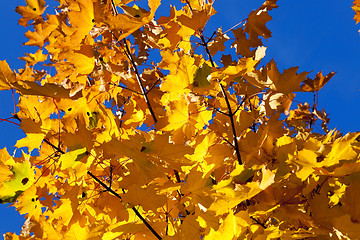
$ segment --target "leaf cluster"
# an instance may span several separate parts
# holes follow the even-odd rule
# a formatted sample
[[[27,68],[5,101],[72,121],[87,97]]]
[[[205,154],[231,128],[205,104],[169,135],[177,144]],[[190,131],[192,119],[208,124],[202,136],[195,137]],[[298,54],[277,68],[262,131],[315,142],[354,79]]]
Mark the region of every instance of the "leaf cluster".
[[[5,233],[5,239],[220,239],[343,239],[353,239],[359,236],[360,214],[358,208],[360,180],[360,133],[342,134],[326,127],[329,119],[325,111],[317,109],[317,92],[334,76],[333,72],[324,76],[320,71],[313,80],[307,76],[308,72],[297,73],[297,66],[279,72],[274,59],[260,68],[260,61],[265,55],[266,48],[262,42],[272,36],[266,24],[271,18],[268,12],[277,7],[276,0],[268,0],[231,31],[224,32],[220,28],[207,38],[204,33],[208,20],[216,13],[211,0],[184,0],[179,10],[172,6],[168,17],[162,16],[155,20],[155,13],[160,5],[160,0],[150,0],[142,7],[129,0],[59,0],[55,13],[51,14],[44,0],[26,0],[26,6],[19,6],[16,10],[22,17],[18,23],[32,29],[24,34],[29,40],[24,44],[38,47],[37,51],[21,58],[26,62],[25,68],[13,72],[5,61],[0,61],[0,90],[15,90],[19,95],[17,110],[8,121],[19,125],[27,136],[17,141],[15,147],[29,150],[20,157],[10,156],[5,148],[0,151],[0,202],[13,204],[27,218],[20,235]],[[314,103],[299,103],[297,108],[290,108],[297,92],[313,92]],[[159,53],[161,58],[157,63],[154,56]],[[233,50],[225,47],[229,43]]]

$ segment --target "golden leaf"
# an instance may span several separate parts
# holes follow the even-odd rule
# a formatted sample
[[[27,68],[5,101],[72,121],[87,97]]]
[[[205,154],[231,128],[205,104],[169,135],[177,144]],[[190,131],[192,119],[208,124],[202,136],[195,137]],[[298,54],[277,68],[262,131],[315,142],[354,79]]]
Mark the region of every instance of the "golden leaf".
[[[17,82],[16,81],[16,77],[12,70],[10,68],[6,61],[0,61],[0,90],[4,90],[11,89],[11,83]]]

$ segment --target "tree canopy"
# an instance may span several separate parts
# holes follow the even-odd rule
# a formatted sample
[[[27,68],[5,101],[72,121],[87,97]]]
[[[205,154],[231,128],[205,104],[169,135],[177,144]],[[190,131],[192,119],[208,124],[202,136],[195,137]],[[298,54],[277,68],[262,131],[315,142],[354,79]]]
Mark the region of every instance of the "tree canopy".
[[[0,61],[0,90],[10,90],[19,94],[12,116],[2,120],[18,125],[27,136],[17,141],[15,147],[23,151],[21,156],[11,156],[5,148],[0,150],[0,203],[11,203],[27,219],[19,236],[13,233],[5,233],[5,239],[220,239],[356,239],[360,234],[360,191],[360,133],[343,134],[335,129],[328,129],[329,118],[326,112],[317,108],[317,93],[336,74],[320,72],[313,78],[293,67],[280,71],[274,59],[260,67],[260,61],[266,54],[265,40],[271,37],[271,32],[265,24],[272,19],[268,12],[277,7],[276,0],[268,0],[231,30],[223,32],[221,28],[207,37],[204,32],[208,21],[216,12],[212,0],[181,0],[181,9],[172,6],[169,15],[155,19],[155,11],[167,1],[153,0],[135,2],[131,0],[58,0],[54,11],[42,0],[26,0],[26,5],[17,7],[15,11],[22,15],[19,24],[30,29],[25,34],[29,41],[24,44],[38,47],[37,51],[20,58],[26,62],[24,69],[12,70],[6,61]],[[312,92],[315,99],[309,103],[293,103],[295,93]],[[354,1],[355,20],[359,22],[360,2]],[[314,126],[319,126],[322,131],[314,131]]]

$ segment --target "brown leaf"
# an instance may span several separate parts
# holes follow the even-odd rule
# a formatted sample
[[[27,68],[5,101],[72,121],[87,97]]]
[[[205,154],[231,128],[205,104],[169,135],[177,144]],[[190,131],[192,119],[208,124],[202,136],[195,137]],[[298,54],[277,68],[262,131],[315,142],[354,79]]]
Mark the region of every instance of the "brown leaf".
[[[305,92],[312,92],[319,91],[335,74],[335,72],[331,72],[325,76],[324,77],[321,71],[315,76],[315,78],[314,79],[306,78],[301,86],[301,89]]]

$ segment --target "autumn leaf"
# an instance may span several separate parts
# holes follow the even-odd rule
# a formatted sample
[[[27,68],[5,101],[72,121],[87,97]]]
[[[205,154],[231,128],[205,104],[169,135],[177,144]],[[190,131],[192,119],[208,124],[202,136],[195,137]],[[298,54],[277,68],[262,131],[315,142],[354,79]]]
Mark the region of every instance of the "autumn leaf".
[[[360,21],[360,2],[358,0],[354,0],[353,3],[352,9],[355,11],[354,21],[355,19],[356,23],[359,23]]]
[[[70,168],[78,161],[82,160],[88,153],[86,148],[78,148],[80,149],[73,150],[66,153],[62,155],[59,159],[59,163],[61,163],[61,169],[65,169]]]
[[[3,182],[0,186],[0,197],[1,203],[11,203],[15,201],[18,197],[21,194],[30,187],[34,180],[34,171],[28,161],[22,162],[24,163],[11,161],[7,163],[11,166],[11,171],[13,174],[13,179]]]
[[[14,124],[25,133],[15,144],[13,157],[4,148],[0,150],[0,203],[10,203],[27,218],[20,235],[5,233],[5,239],[216,239],[302,239],[357,238],[359,218],[358,202],[360,138],[359,133],[343,134],[339,131],[327,129],[331,114],[318,107],[316,98],[313,103],[299,102],[296,109],[291,106],[297,92],[318,92],[330,79],[335,72],[323,76],[321,71],[311,80],[307,72],[297,73],[298,67],[280,70],[274,60],[262,64],[267,48],[262,44],[272,36],[267,24],[272,18],[268,12],[277,7],[276,0],[268,0],[236,26],[224,32],[220,27],[212,34],[206,25],[215,13],[214,1],[196,0],[181,0],[181,4],[169,7],[169,15],[163,12],[169,2],[157,0],[149,0],[143,3],[126,0],[59,0],[57,4],[46,3],[42,0],[26,0],[26,5],[15,10],[23,16],[18,23],[29,28],[25,34],[29,40],[24,44],[38,49],[21,57],[25,65],[24,69],[12,70],[5,61],[0,61],[0,90],[12,90],[14,106],[13,111],[1,113],[1,124]],[[357,12],[359,3],[355,0],[353,9]],[[161,15],[155,17],[158,7]],[[23,157],[16,157],[20,150]],[[213,56],[222,51],[222,56]]]
[[[77,30],[71,35],[71,39],[72,43],[76,46],[88,35],[93,26],[95,21],[94,16],[93,1],[91,0],[82,0],[74,2],[70,5],[70,11],[68,14],[70,23],[73,28]]]
[[[26,0],[26,6],[19,6],[16,8],[16,12],[22,15],[22,17],[23,18],[19,19],[19,24],[23,26],[27,26],[28,25],[28,21],[32,20],[36,20],[34,21],[41,19],[41,15],[45,10],[46,9],[44,0]]]
[[[310,92],[309,91],[313,92],[318,91],[335,75],[335,72],[331,72],[324,77],[322,74],[321,70],[315,77],[313,80],[309,78],[306,78],[301,86],[301,89],[306,92]]]
[[[299,74],[297,74],[298,67],[294,67],[284,70],[282,74],[279,71],[274,61],[270,61],[266,67],[266,73],[268,77],[272,82],[270,89],[280,92],[285,93],[296,92],[301,90],[300,85],[300,84],[308,74],[308,72],[303,72]]]
[[[203,63],[196,71],[194,75],[194,79],[193,83],[192,83],[194,87],[201,87],[199,88],[207,87],[209,84],[210,86],[211,72],[212,72],[211,68],[208,64],[204,63]]]
[[[11,70],[9,66],[6,61],[0,61],[0,90],[4,90],[11,89],[11,83],[17,82],[16,81],[16,77],[14,73]]]
[[[120,40],[128,36],[135,31],[151,21],[154,17],[156,11],[160,4],[160,0],[149,0],[148,3],[150,11],[146,12],[141,11],[142,14],[135,14],[134,16],[127,14],[119,14],[115,16],[111,12],[111,10],[100,6],[96,6],[98,11],[101,9],[101,12],[98,13],[99,20],[107,24],[112,29],[121,31],[122,33],[116,40]]]

